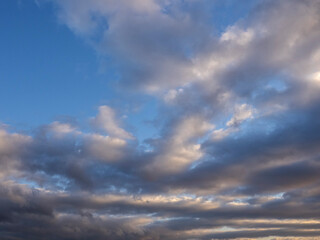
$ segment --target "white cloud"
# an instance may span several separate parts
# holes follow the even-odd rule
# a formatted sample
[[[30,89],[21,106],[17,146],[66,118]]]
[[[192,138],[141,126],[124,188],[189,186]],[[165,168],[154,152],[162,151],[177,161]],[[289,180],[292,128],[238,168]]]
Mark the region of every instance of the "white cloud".
[[[178,123],[176,127],[173,131],[171,135],[164,139],[163,138],[160,146],[158,146],[158,151],[152,162],[148,165],[146,167],[147,172],[154,174],[154,176],[178,173],[186,169],[189,165],[198,160],[204,155],[201,149],[201,145],[197,141],[207,133],[215,127],[203,118],[198,116],[191,116]]]
[[[134,138],[131,134],[120,127],[119,126],[119,120],[116,119],[116,115],[114,110],[108,106],[100,106],[99,108],[99,112],[98,114],[92,121],[94,125],[95,126],[102,129],[111,136],[114,137],[122,139],[132,139]]]
[[[14,133],[10,133],[2,129],[0,129],[0,155],[14,155],[22,151],[27,144],[31,143],[32,139],[31,137],[25,135]]]
[[[164,96],[164,100],[166,103],[170,103],[174,102],[174,101],[179,95],[179,94],[183,93],[184,90],[181,88],[177,89],[178,90],[174,89],[170,89]]]
[[[109,162],[113,162],[121,159],[126,153],[126,148],[125,150],[126,145],[127,145],[125,140],[117,138],[112,138],[108,136],[104,136],[96,134],[89,134],[84,137],[84,149],[86,153],[90,157],[92,157],[102,161]]]
[[[242,105],[237,104],[239,105],[235,105],[233,116],[231,118],[226,124],[226,128],[221,128],[213,131],[212,134],[212,139],[218,141],[223,139],[228,136],[232,133],[239,131],[239,127],[241,124],[243,122],[254,117],[255,109],[254,109],[250,106],[246,104],[240,104]]]
[[[63,137],[68,134],[80,134],[79,130],[78,132],[76,128],[70,124],[66,123],[61,123],[56,121],[48,125],[48,129],[56,136],[54,137]]]
[[[231,127],[235,127],[242,123],[245,120],[253,118],[253,115],[254,111],[252,107],[246,104],[242,104],[240,105],[236,105],[235,108],[233,116],[226,124],[226,126]]]
[[[232,133],[236,131],[236,129],[234,128],[225,128],[227,129],[220,128],[222,129],[218,129],[214,131],[213,130],[212,136],[213,140],[221,140],[226,137],[230,135]]]

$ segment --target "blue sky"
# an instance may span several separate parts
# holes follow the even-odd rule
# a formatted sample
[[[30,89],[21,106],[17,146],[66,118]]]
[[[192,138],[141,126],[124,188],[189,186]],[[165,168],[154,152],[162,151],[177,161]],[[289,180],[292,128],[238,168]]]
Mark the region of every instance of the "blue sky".
[[[112,60],[98,53],[90,44],[71,32],[56,16],[57,8],[54,4],[37,2],[30,0],[24,1],[4,1],[0,2],[2,11],[0,24],[3,33],[0,41],[1,53],[1,77],[3,81],[0,97],[1,110],[1,121],[19,129],[27,129],[56,120],[66,120],[70,118],[79,121],[83,121],[89,116],[94,115],[98,106],[105,104],[114,104],[119,105],[123,108],[130,107],[130,103],[136,99],[140,111],[132,116],[132,122],[142,128],[143,116],[136,116],[146,114],[146,120],[153,120],[148,115],[155,116],[154,108],[155,100],[147,99],[138,100],[142,96],[134,96],[130,100],[126,98],[126,94],[122,94],[122,90],[116,89],[114,85],[120,73],[113,69]],[[223,3],[217,2],[212,8],[213,16],[212,21],[218,34],[231,24],[248,14],[248,10],[254,5],[254,1],[248,1],[246,5],[238,4],[238,8],[232,7],[236,1],[227,1]],[[149,104],[144,104],[140,101],[154,102]],[[155,131],[150,128],[145,131]],[[143,137],[148,135],[140,133]]]
[[[5,0],[0,2],[0,217],[0,238],[5,240],[14,239],[40,240],[113,239],[210,240],[214,239],[309,240],[319,238],[320,234],[320,188],[319,136],[320,70],[320,0],[312,0],[59,0]]]
[[[1,27],[2,31],[1,44],[1,77],[3,81],[1,92],[1,116],[3,121],[14,122],[18,124],[27,124],[33,126],[46,123],[61,115],[80,116],[92,112],[92,108],[99,103],[99,99],[108,99],[112,93],[107,86],[108,79],[103,78],[98,74],[99,62],[95,53],[89,46],[73,34],[64,26],[58,23],[51,5],[44,5],[40,8],[32,1],[1,1]]]
[[[1,28],[4,36],[0,39],[1,51],[1,76],[3,83],[0,96],[1,108],[1,121],[14,129],[27,131],[35,127],[55,120],[64,121],[75,121],[79,124],[85,124],[88,116],[92,116],[96,113],[98,106],[105,104],[113,104],[124,110],[122,114],[130,117],[130,126],[141,139],[157,134],[151,124],[145,124],[144,121],[152,120],[155,115],[156,102],[146,96],[135,96],[129,100],[127,96],[133,93],[124,93],[115,87],[118,75],[113,68],[112,60],[99,54],[90,44],[74,34],[56,17],[56,7],[51,3],[41,4],[28,0],[26,1],[4,1],[0,3],[4,14],[1,14]],[[130,108],[136,108],[136,111],[131,111]]]

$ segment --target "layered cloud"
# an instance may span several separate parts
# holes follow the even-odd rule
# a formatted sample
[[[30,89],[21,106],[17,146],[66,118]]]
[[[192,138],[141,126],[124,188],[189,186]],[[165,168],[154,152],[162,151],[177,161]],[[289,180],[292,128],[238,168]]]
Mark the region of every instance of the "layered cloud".
[[[130,128],[125,118],[121,118],[122,110],[105,105],[99,107],[96,116],[88,116],[88,126],[82,127],[66,122],[54,122],[37,128],[29,134],[2,127],[0,131],[0,239],[170,239],[317,239],[320,235],[320,188],[319,136],[320,126],[320,79],[319,75],[320,57],[320,0],[260,0],[247,16],[226,27],[220,34],[211,15],[218,6],[218,1],[114,0],[54,0],[59,21],[94,47],[100,56],[112,59],[114,70],[118,72],[120,90],[150,95],[160,105],[157,120],[157,135],[147,139],[139,139]],[[231,6],[240,4],[230,0]]]

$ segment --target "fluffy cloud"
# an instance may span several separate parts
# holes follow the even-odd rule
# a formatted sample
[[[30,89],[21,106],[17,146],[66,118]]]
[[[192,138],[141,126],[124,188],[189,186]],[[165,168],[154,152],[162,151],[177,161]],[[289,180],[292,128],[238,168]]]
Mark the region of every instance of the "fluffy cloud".
[[[201,150],[201,145],[196,142],[214,127],[202,118],[197,116],[190,116],[177,123],[173,130],[168,136],[164,136],[163,139],[156,141],[156,148],[154,158],[151,163],[146,166],[146,170],[150,175],[154,176],[164,174],[171,174],[179,172],[184,170],[194,162],[200,159],[204,154]]]
[[[112,109],[108,106],[100,106],[99,109],[99,113],[93,120],[93,122],[95,126],[104,130],[111,136],[113,137],[117,137],[123,139],[131,139],[133,138],[131,134],[127,132],[123,129],[119,127],[116,119],[114,110]]]

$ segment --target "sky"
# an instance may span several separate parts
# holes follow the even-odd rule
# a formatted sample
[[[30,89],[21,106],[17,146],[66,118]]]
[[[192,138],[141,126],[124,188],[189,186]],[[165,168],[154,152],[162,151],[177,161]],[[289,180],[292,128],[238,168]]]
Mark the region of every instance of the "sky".
[[[218,239],[313,240],[320,238],[320,17],[320,0],[77,0],[2,0],[0,7],[0,239],[7,240],[107,240],[214,240]]]

